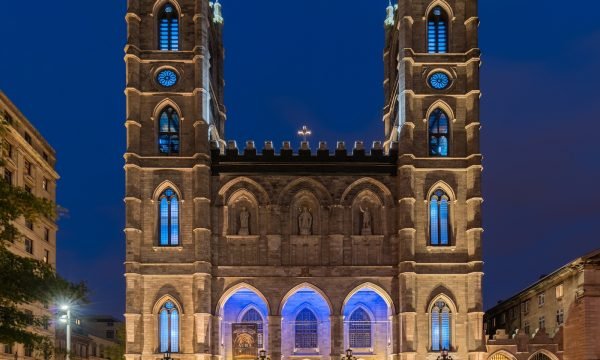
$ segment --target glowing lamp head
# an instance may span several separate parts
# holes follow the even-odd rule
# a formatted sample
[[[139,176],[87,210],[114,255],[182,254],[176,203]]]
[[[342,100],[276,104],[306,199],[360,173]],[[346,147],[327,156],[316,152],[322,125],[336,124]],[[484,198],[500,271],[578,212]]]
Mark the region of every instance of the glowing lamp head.
[[[353,352],[352,349],[347,349],[346,351],[346,355],[349,359],[350,358],[353,356]]]

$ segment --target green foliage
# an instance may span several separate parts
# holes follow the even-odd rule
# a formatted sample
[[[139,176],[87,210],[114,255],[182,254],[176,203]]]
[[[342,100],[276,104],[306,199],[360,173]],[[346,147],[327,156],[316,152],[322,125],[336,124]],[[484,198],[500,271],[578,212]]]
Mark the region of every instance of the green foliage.
[[[20,240],[21,235],[14,225],[15,220],[23,218],[33,222],[41,217],[54,218],[55,212],[55,205],[46,199],[38,198],[21,188],[8,184],[1,175],[0,183],[0,344],[21,343],[32,347],[47,359],[52,351],[52,339],[37,334],[33,329],[43,327],[50,319],[33,316],[24,309],[22,305],[35,304],[44,304],[48,305],[56,303],[59,299],[63,301],[81,302],[86,300],[87,289],[84,284],[73,284],[61,278],[50,265],[39,260],[22,257],[12,253],[7,246]],[[7,131],[6,124],[0,122],[0,143],[4,143],[3,139]],[[0,167],[4,163],[0,157]]]
[[[114,360],[125,360],[125,328],[123,323],[117,327],[116,332],[116,340],[118,344],[105,349],[105,353],[109,359]]]

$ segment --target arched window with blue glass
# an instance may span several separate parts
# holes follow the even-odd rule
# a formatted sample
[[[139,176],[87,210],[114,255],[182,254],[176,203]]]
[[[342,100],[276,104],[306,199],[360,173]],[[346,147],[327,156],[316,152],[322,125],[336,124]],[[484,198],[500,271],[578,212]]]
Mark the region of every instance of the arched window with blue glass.
[[[448,115],[441,109],[437,108],[429,115],[429,152],[430,156],[447,157],[449,154],[449,143],[450,127]]]
[[[300,349],[313,349],[318,348],[318,323],[317,318],[313,312],[307,308],[302,309],[296,317],[295,324],[295,348]]]
[[[430,310],[431,316],[430,323],[431,321],[431,351],[452,350],[452,340],[451,336],[452,318],[452,312],[447,302],[442,299],[438,299],[433,304]]]
[[[260,313],[254,308],[249,308],[244,314],[241,319],[241,323],[253,323],[257,325],[257,345],[259,349],[264,349],[264,324],[263,319]]]
[[[449,202],[449,197],[443,190],[438,189],[431,195],[430,202],[430,246],[446,246],[450,245],[450,241]]]
[[[179,21],[179,17],[176,9],[174,5],[170,3],[164,5],[159,14],[158,20],[159,22],[158,26],[159,36],[159,49],[165,51],[179,51],[179,36],[180,32]]]
[[[372,348],[371,331],[371,318],[367,312],[362,308],[357,308],[351,315],[349,321],[348,329],[349,339],[349,344],[350,348]]]
[[[170,188],[164,191],[159,198],[159,246],[180,246],[179,235],[179,200],[177,194]]]
[[[180,150],[179,130],[180,122],[180,117],[176,110],[172,106],[167,106],[160,112],[159,119],[159,150],[162,155],[178,155]]]
[[[159,330],[160,352],[164,353],[168,352],[173,353],[179,352],[179,324],[180,314],[178,309],[172,301],[166,301],[160,309],[159,314]]]
[[[445,11],[439,5],[433,8],[428,17],[427,27],[428,53],[448,53],[448,17]]]

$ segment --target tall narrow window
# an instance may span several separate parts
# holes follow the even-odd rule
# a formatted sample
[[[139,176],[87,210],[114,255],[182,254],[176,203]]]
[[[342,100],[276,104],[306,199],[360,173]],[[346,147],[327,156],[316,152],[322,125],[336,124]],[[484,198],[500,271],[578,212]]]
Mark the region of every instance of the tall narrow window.
[[[451,311],[447,304],[442,300],[435,301],[435,303],[431,311],[431,337],[432,351],[451,350],[451,336],[450,332],[451,322]]]
[[[538,353],[531,357],[531,360],[551,360],[550,357],[549,357],[543,353]]]
[[[449,119],[445,112],[440,109],[435,109],[429,117],[429,135],[430,155],[435,156],[444,157],[448,156],[449,140]]]
[[[354,311],[350,317],[349,328],[349,344],[350,348],[371,348],[371,319],[367,312],[363,308],[359,308]]]
[[[243,323],[253,323],[257,324],[257,329],[258,337],[257,335],[258,348],[261,349],[264,347],[263,344],[264,342],[263,321],[262,317],[257,310],[252,308],[247,311],[241,319]]]
[[[179,203],[177,195],[172,189],[166,189],[159,198],[159,226],[160,240],[159,242],[160,246],[179,246]]]
[[[318,347],[318,324],[317,319],[313,312],[305,308],[298,314],[296,318],[295,329],[295,347],[301,349],[312,349]]]
[[[161,154],[170,155],[175,155],[179,154],[179,147],[180,143],[179,138],[179,115],[172,106],[168,106],[160,113],[159,122],[159,149]]]
[[[179,20],[177,12],[175,8],[172,4],[166,4],[161,11],[159,19],[159,49],[165,51],[179,51]]]
[[[177,353],[179,350],[178,346],[179,342],[179,312],[175,305],[171,301],[167,301],[162,307],[159,313],[159,324],[160,352],[164,353],[166,352]]]
[[[430,200],[430,245],[435,246],[446,246],[450,244],[449,233],[449,197],[441,190],[436,190]]]
[[[448,53],[448,18],[445,11],[437,5],[431,12],[428,19],[428,53]]]

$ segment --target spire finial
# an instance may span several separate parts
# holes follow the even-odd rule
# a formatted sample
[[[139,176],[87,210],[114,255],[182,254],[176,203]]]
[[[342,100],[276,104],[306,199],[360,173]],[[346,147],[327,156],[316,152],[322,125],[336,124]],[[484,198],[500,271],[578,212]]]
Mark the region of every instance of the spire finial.
[[[395,10],[394,6],[392,4],[391,0],[389,0],[389,4],[387,8],[386,7],[387,16],[384,22],[385,26],[394,26],[395,22],[394,16]]]
[[[219,1],[220,0],[216,0],[213,5],[213,21],[214,23],[223,24],[224,20],[223,16],[222,15],[222,7]]]
[[[298,135],[302,137],[303,137],[303,141],[305,142],[307,141],[307,137],[311,135],[312,133],[312,131],[308,129],[309,128],[305,125],[304,125],[301,130],[298,131]]]

